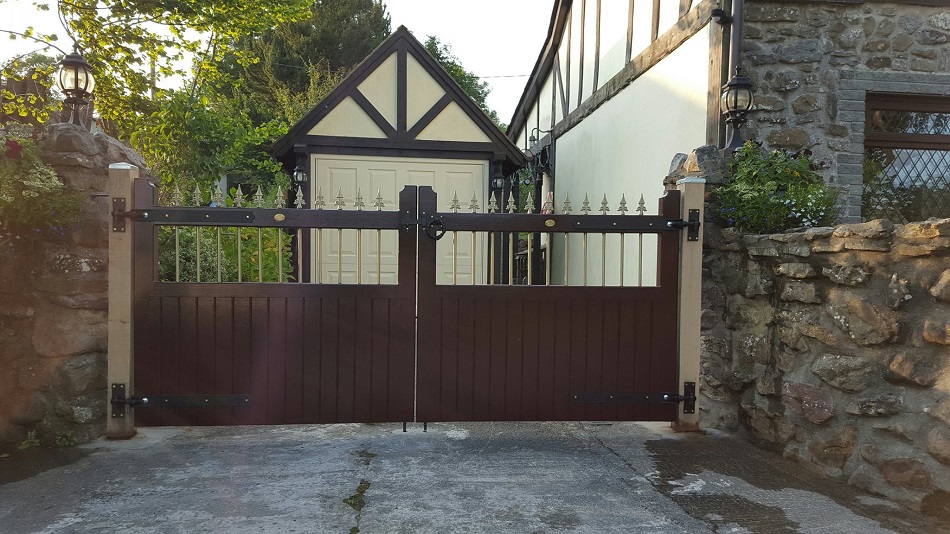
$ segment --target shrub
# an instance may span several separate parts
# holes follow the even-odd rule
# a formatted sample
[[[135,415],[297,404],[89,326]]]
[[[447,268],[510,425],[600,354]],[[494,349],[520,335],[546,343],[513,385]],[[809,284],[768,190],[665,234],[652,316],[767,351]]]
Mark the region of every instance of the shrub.
[[[837,217],[837,191],[828,185],[816,171],[817,167],[811,160],[809,151],[790,153],[784,150],[766,151],[757,143],[749,141],[734,155],[731,164],[731,181],[713,194],[716,204],[715,217],[726,226],[734,227],[743,232],[758,233],[775,233],[797,228],[833,225]]]

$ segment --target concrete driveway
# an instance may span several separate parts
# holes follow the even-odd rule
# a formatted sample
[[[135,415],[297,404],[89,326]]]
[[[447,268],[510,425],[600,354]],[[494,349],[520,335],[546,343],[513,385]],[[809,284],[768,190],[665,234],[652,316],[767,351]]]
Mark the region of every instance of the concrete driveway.
[[[950,532],[947,526],[837,484],[819,481],[777,457],[735,439],[717,434],[676,434],[658,424],[534,423],[486,423],[482,424],[432,424],[425,433],[414,423],[405,434],[400,425],[328,425],[316,426],[142,429],[133,440],[113,442],[103,441],[70,450],[72,462],[31,475],[15,454],[0,461],[0,533],[29,533],[497,533],[582,532],[601,533],[825,533]],[[56,455],[64,452],[46,449],[43,454]]]

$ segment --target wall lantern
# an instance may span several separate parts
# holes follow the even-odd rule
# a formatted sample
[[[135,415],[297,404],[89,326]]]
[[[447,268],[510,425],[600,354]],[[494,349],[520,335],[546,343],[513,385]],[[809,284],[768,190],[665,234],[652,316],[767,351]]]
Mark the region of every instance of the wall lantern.
[[[309,176],[302,162],[299,161],[293,171],[293,179],[296,184],[301,185],[309,181]]]
[[[90,66],[75,47],[73,53],[67,55],[61,60],[58,78],[58,85],[66,97],[64,103],[71,108],[71,122],[78,125],[82,125],[80,114],[82,108],[89,104],[89,99],[95,86],[95,82]]]
[[[741,74],[741,69],[737,66],[735,70],[735,74],[722,89],[720,104],[721,112],[727,116],[725,123],[732,126],[725,150],[730,153],[740,148],[742,144],[740,129],[746,121],[746,116],[753,106],[754,102],[751,80]]]

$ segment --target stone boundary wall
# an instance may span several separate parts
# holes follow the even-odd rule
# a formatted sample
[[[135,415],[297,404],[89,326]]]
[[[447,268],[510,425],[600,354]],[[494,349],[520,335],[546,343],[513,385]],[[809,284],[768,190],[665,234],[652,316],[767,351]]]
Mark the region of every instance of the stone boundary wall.
[[[743,235],[707,222],[705,232],[702,329],[701,425],[751,433],[755,440],[823,476],[833,477],[929,513],[950,517],[950,218],[897,226],[882,220],[773,235]]]
[[[50,126],[42,143],[44,161],[53,166],[69,190],[78,192],[82,199],[81,221],[62,235],[29,242],[16,239],[0,239],[0,450],[14,446],[25,438],[28,431],[34,431],[43,445],[54,445],[57,437],[71,436],[77,443],[86,442],[104,434],[107,405],[106,376],[108,230],[111,219],[106,192],[109,163],[130,162],[144,168],[141,158],[113,139],[100,134],[94,135],[75,125],[57,124]]]
[[[767,148],[810,149],[815,153],[815,160],[828,162],[825,177],[846,191],[845,222],[860,222],[864,128],[864,102],[867,91],[919,94],[950,95],[950,10],[950,6],[931,7],[898,3],[869,2],[771,1],[750,0],[745,5],[741,64],[754,85],[756,106],[743,132],[745,137],[763,141]]]

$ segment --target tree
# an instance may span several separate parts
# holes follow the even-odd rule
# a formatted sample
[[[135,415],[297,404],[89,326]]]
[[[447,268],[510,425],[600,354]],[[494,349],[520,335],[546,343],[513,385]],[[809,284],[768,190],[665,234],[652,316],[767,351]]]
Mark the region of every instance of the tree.
[[[497,126],[505,129],[496,112],[488,107],[486,99],[491,90],[489,84],[483,81],[475,74],[465,69],[460,63],[458,59],[451,51],[451,47],[441,42],[439,38],[429,35],[424,44],[425,49],[436,59],[447,72],[485,113]]]
[[[6,64],[0,73],[0,124],[15,122],[37,126],[45,122],[61,105],[60,100],[53,94],[54,76],[58,66],[58,61],[50,56],[34,52],[13,59]]]

